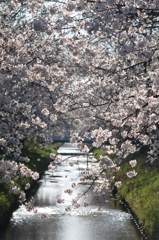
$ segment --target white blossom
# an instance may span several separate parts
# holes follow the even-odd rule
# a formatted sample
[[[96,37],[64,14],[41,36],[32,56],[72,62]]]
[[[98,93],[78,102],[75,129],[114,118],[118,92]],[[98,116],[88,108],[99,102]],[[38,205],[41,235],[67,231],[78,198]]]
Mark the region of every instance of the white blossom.
[[[50,158],[54,160],[56,158],[56,154],[52,153],[50,153]]]
[[[127,176],[130,178],[132,178],[136,176],[137,175],[137,171],[136,173],[134,169],[133,171],[127,172]]]
[[[56,122],[57,120],[57,116],[55,114],[51,114],[50,116],[50,120],[53,122]]]
[[[35,172],[32,174],[32,178],[33,180],[37,180],[39,177],[39,173]]]
[[[131,167],[135,167],[137,165],[137,161],[135,160],[131,160],[130,162],[129,160],[129,165],[130,163]]]
[[[26,194],[22,191],[20,194],[19,198],[19,202],[22,203],[26,201]]]
[[[65,202],[64,199],[58,198],[57,199],[57,203],[59,203],[60,204]]]
[[[28,190],[30,187],[30,183],[28,183],[25,185],[25,189]]]
[[[116,182],[115,181],[115,185],[118,189],[119,188],[122,186],[122,182],[120,181]]]
[[[43,115],[48,116],[49,114],[49,110],[46,108],[44,108],[41,112]]]

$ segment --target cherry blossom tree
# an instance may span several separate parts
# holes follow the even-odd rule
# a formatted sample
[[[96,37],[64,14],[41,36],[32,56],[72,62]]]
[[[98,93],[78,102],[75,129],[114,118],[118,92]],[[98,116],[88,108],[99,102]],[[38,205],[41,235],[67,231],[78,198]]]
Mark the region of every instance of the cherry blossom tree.
[[[37,179],[39,175],[26,168],[24,164],[18,162],[26,162],[30,160],[21,156],[22,144],[25,138],[30,137],[46,143],[50,142],[54,131],[62,133],[67,129],[73,129],[71,143],[76,144],[87,155],[89,151],[82,143],[82,137],[80,133],[85,137],[94,139],[93,147],[102,147],[108,154],[113,153],[116,157],[114,162],[107,157],[100,157],[101,170],[91,175],[94,184],[98,177],[103,174],[103,184],[93,190],[99,193],[108,188],[108,183],[104,173],[106,169],[117,170],[118,166],[129,154],[138,150],[144,145],[148,146],[149,151],[147,161],[153,162],[158,159],[159,149],[159,81],[158,77],[159,71],[158,65],[159,55],[159,36],[158,32],[159,24],[159,2],[155,0],[111,0],[45,1],[40,0],[36,1],[18,0],[5,1],[0,0],[0,118],[0,145],[7,158],[0,161],[1,182],[9,182],[14,193],[20,193],[11,181],[11,177],[16,175],[19,170],[23,174]],[[129,178],[137,175],[135,170],[127,174]],[[20,201],[25,200],[25,195],[21,192]],[[83,181],[88,173],[83,173]],[[109,140],[109,145],[104,144]],[[122,184],[117,182],[117,186]]]

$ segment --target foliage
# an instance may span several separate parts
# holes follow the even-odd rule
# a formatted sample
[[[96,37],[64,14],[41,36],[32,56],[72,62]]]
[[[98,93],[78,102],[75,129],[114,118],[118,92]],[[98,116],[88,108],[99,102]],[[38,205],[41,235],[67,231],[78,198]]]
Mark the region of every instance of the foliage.
[[[93,154],[96,159],[99,160],[100,156],[102,155],[103,156],[107,154],[100,148],[98,149],[94,149]]]

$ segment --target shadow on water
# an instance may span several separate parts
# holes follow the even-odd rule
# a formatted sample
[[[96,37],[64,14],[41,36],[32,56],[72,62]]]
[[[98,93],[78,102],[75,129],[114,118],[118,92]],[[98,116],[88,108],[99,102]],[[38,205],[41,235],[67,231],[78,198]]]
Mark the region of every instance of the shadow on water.
[[[36,197],[35,206],[38,212],[37,213],[27,212],[24,206],[20,206],[12,215],[10,222],[5,231],[1,236],[0,240],[80,240],[140,240],[143,238],[135,225],[130,214],[124,210],[122,205],[116,200],[110,197],[110,193],[108,192],[101,198],[95,197],[93,192],[89,191],[87,195],[87,199],[80,199],[79,202],[81,206],[79,209],[74,209],[70,212],[66,213],[64,208],[70,204],[72,199],[79,193],[90,186],[80,184],[76,191],[71,196],[65,193],[64,190],[70,188],[72,183],[78,181],[79,175],[79,163],[82,169],[86,168],[86,157],[82,156],[76,156],[70,160],[75,163],[73,167],[70,167],[68,163],[58,167],[56,171],[52,174],[49,170],[44,173],[43,177],[39,180],[37,185],[32,194]],[[68,154],[71,152],[77,152],[79,150],[66,143],[59,150],[59,154],[64,151]],[[56,202],[58,197],[65,199],[65,203],[61,205]],[[82,207],[85,200],[91,204],[87,207]],[[96,163],[90,161],[90,167],[96,167]]]

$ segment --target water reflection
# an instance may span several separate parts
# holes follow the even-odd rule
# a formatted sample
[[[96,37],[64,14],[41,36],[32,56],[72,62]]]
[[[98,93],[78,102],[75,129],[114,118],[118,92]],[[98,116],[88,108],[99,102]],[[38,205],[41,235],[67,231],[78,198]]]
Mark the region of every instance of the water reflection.
[[[64,193],[64,190],[71,187],[72,182],[77,182],[81,170],[86,168],[86,158],[82,156],[72,158],[71,160],[76,164],[71,168],[68,164],[58,167],[55,172],[50,171],[46,171],[44,176],[38,183],[40,187],[38,189],[35,195],[36,200],[35,205],[38,211],[38,214],[27,212],[24,206],[22,206],[14,212],[11,219],[8,227],[6,231],[0,239],[3,240],[32,240],[30,239],[39,240],[98,240],[137,240],[141,239],[141,235],[137,230],[133,223],[130,215],[121,209],[121,207],[117,202],[113,205],[108,192],[100,201],[101,211],[98,211],[99,203],[99,199],[94,197],[93,193],[89,191],[87,201],[92,203],[89,207],[85,208],[83,206],[84,198],[79,201],[82,207],[79,209],[75,209],[68,213],[65,213],[65,206],[69,205],[72,199],[76,196],[77,192],[83,191],[89,186],[85,185],[80,185],[76,193],[71,196]],[[66,144],[58,150],[60,155],[63,152],[72,153],[79,152],[69,144]],[[66,199],[65,204],[61,205],[57,204],[56,200],[58,197]],[[96,166],[93,160],[88,163],[93,167]],[[48,217],[39,217],[39,215],[43,216],[43,214],[48,215]]]

